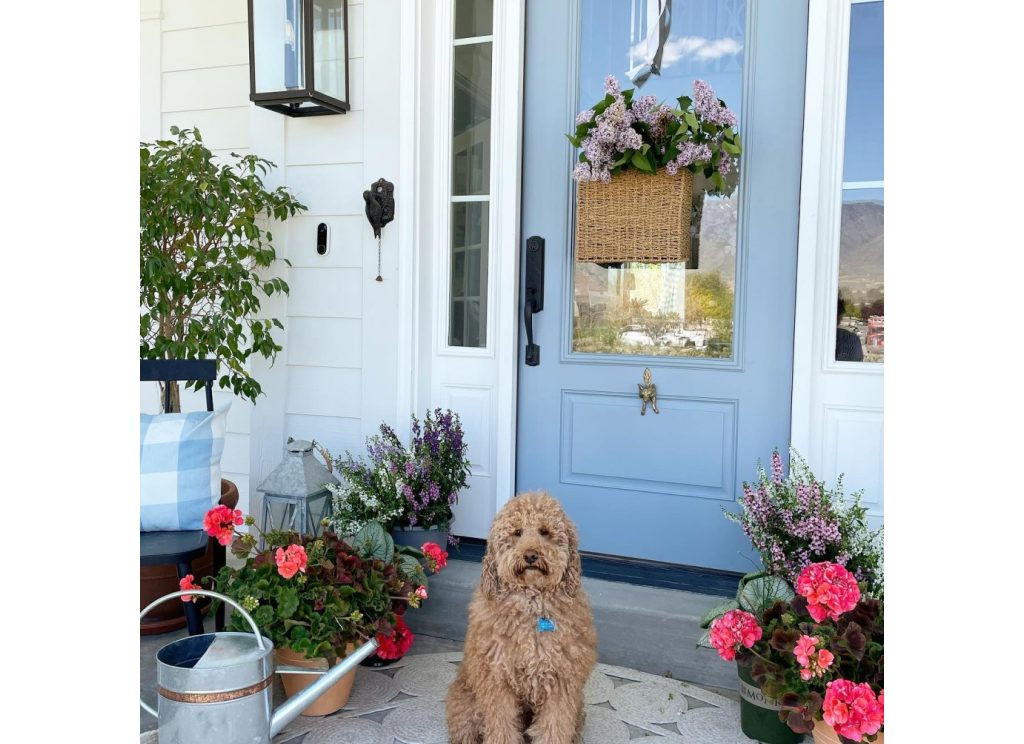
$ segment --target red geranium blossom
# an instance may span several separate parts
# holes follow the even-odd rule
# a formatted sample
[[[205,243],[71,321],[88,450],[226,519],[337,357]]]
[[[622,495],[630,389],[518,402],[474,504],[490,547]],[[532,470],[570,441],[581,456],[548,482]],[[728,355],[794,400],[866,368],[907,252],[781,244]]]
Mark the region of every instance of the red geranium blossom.
[[[194,577],[192,574],[188,574],[179,581],[179,587],[181,591],[190,590],[197,590],[202,589],[202,587],[194,583]],[[189,595],[184,595],[180,598],[184,602],[188,602],[193,601],[198,598]]]
[[[432,573],[436,573],[447,565],[447,561],[448,553],[435,543],[429,542],[425,542],[422,546],[422,551],[427,558],[429,567]]]
[[[278,548],[276,552],[275,557],[278,572],[283,578],[288,579],[292,578],[297,572],[305,573],[308,561],[307,555],[304,546],[292,544],[286,547],[287,549]]]
[[[230,544],[234,535],[234,526],[244,524],[243,512],[239,509],[233,510],[221,503],[208,511],[205,516],[203,525],[204,529],[210,536],[216,538],[222,547]]]
[[[415,637],[401,616],[397,616],[391,635],[385,636],[378,633],[377,638],[379,645],[376,655],[383,659],[393,660],[401,658],[408,652],[413,643]]]

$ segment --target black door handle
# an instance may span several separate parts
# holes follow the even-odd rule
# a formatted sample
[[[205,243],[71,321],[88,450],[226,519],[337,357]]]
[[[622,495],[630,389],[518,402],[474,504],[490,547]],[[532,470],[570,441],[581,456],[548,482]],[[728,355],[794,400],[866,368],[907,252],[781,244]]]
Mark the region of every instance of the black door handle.
[[[525,360],[526,366],[537,366],[540,362],[540,346],[534,343],[533,324],[533,314],[543,310],[544,296],[544,239],[538,236],[532,236],[527,239],[525,266],[524,307],[523,314],[527,337]]]

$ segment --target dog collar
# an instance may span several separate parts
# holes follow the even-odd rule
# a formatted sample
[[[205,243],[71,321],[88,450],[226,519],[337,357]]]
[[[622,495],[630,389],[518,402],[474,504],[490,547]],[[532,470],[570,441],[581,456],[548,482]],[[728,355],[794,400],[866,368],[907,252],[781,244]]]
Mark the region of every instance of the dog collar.
[[[544,617],[540,617],[537,622],[537,628],[538,632],[548,632],[556,630],[556,625],[550,618]]]

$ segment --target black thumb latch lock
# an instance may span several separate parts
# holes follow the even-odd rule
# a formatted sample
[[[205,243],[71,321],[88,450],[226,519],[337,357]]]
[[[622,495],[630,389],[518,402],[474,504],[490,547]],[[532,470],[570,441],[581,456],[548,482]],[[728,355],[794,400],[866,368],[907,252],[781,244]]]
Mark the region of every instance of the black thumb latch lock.
[[[378,274],[375,281],[383,282],[381,271],[381,235],[383,227],[394,219],[395,208],[393,183],[382,178],[371,184],[370,190],[362,192],[365,203],[365,213],[369,222],[378,241]]]
[[[525,365],[530,366],[538,366],[540,362],[540,346],[534,342],[533,325],[533,314],[543,310],[544,296],[544,251],[545,243],[544,239],[538,236],[532,236],[527,239],[525,263],[524,308],[524,319],[527,337],[527,343],[525,355]]]

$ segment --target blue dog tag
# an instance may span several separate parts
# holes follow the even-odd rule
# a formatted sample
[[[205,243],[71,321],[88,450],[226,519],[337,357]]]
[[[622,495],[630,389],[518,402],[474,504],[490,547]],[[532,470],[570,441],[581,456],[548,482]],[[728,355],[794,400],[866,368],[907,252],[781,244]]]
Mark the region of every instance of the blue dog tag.
[[[556,628],[555,623],[550,619],[546,617],[542,617],[538,619],[537,626],[538,631],[541,632],[554,631]]]

